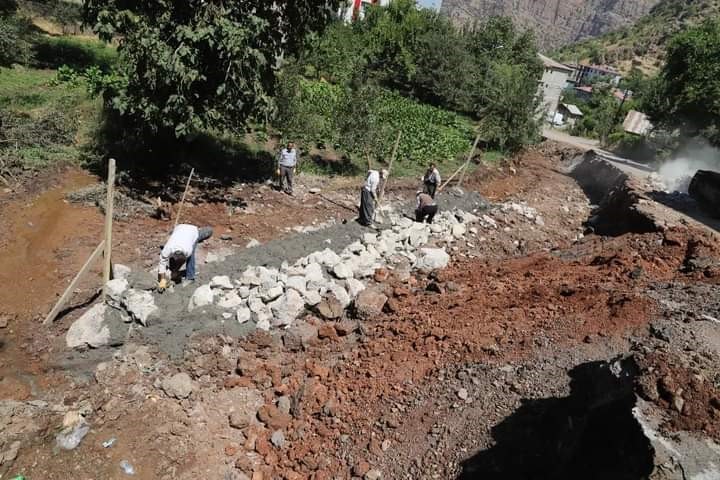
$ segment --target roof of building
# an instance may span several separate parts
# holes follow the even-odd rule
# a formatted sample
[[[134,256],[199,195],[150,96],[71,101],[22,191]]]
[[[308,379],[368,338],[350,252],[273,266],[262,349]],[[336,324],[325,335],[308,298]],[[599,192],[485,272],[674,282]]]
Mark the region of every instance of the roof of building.
[[[640,135],[646,135],[653,127],[646,114],[634,110],[630,110],[627,115],[623,123],[623,128],[625,132]]]
[[[563,107],[565,107],[571,115],[578,116],[583,116],[583,114],[579,108],[576,105],[572,104],[568,104],[562,103]]]
[[[572,68],[548,57],[538,53],[538,55],[541,60],[546,68],[551,68],[553,69],[565,71],[569,73],[573,71]]]
[[[585,93],[593,94],[593,87],[591,86],[581,86],[579,87],[575,87],[575,89]]]

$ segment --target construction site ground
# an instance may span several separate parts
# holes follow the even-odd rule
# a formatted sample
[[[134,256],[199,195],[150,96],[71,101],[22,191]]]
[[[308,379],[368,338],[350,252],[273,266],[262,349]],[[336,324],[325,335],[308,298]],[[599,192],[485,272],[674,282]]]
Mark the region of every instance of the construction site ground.
[[[480,166],[464,186],[483,195],[499,228],[481,231],[459,243],[446,270],[403,277],[382,269],[372,280],[390,298],[381,315],[335,323],[309,317],[317,335],[297,343],[282,330],[182,328],[181,318],[169,318],[116,349],[72,351],[65,348],[64,332],[97,299],[100,265],[84,280],[55,324],[42,326],[44,316],[102,238],[103,214],[94,206],[69,202],[64,195],[98,181],[75,167],[48,172],[0,195],[0,479],[22,474],[29,480],[129,478],[119,465],[127,460],[139,479],[397,479],[720,478],[720,469],[702,477],[684,473],[707,470],[708,451],[720,457],[720,249],[715,231],[663,205],[652,205],[656,231],[644,232],[629,228],[610,237],[591,233],[585,225],[594,212],[589,197],[565,169],[580,152],[548,141],[523,152],[501,166]],[[299,176],[296,196],[289,197],[263,184],[237,184],[212,201],[205,201],[199,188],[192,190],[182,221],[215,227],[215,236],[201,248],[200,279],[242,269],[244,261],[262,264],[292,260],[327,241],[348,243],[365,230],[353,223],[358,179]],[[172,225],[171,220],[138,215],[115,222],[113,261],[149,271]],[[91,428],[77,449],[58,450],[55,437],[69,411],[85,415]],[[181,400],[166,395],[161,382],[180,371],[192,378],[193,393]],[[408,179],[389,183],[388,201],[406,209],[416,186]],[[524,203],[538,212],[532,220],[492,206]],[[670,460],[661,458],[658,437],[679,454]],[[204,263],[208,253],[221,258],[240,252],[231,262]],[[244,248],[252,238],[262,243],[249,251]],[[238,425],[237,416],[258,418]]]

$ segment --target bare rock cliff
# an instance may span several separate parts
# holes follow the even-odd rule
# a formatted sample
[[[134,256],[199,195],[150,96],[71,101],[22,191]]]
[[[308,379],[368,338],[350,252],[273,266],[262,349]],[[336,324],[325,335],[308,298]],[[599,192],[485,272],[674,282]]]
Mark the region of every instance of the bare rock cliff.
[[[566,44],[602,34],[632,23],[648,13],[661,0],[444,0],[441,9],[457,23],[467,23],[497,15],[510,16],[518,26],[533,29],[536,33],[539,45],[546,50]]]

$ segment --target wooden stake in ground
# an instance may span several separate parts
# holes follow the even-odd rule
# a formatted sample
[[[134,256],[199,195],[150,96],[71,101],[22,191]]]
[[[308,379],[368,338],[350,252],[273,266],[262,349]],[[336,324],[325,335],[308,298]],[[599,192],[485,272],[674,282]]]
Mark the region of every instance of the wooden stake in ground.
[[[479,142],[480,136],[478,135],[475,140],[473,147],[465,163],[458,168],[445,182],[442,186],[439,187],[438,192],[441,192],[454,178],[456,176],[468,166],[473,156]]]
[[[458,182],[458,188],[462,185],[470,163],[475,153],[478,144],[480,139],[480,135],[478,135],[475,140],[471,151],[467,158],[465,164]]]
[[[374,212],[374,216],[373,221],[377,218],[379,212],[382,216],[382,212],[380,211],[384,197],[385,192],[385,188],[389,180],[392,169],[393,164],[397,154],[401,137],[402,131],[399,131],[393,150],[390,161],[387,171],[387,176],[383,180],[381,188],[378,197],[376,208]]]
[[[107,292],[107,284],[110,280],[111,274],[112,232],[114,201],[114,190],[116,167],[116,160],[111,158],[108,165],[107,195],[105,209],[105,238],[104,242],[105,246],[104,258],[103,281],[103,289],[102,300],[105,301]]]
[[[186,184],[186,185],[176,217],[174,224],[175,228],[178,224],[180,217],[180,216],[190,184],[192,178],[194,174],[194,168],[192,168]]]
[[[102,241],[97,247],[71,282],[53,308],[44,320],[43,324],[46,325],[52,322],[62,309],[64,305],[74,290],[79,281],[87,272],[95,261],[100,257],[104,250],[105,245],[105,241]]]

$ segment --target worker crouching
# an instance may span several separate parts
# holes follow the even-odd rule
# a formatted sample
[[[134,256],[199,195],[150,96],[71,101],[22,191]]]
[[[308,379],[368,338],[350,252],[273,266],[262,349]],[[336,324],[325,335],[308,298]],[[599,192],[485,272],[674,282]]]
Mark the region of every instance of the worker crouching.
[[[159,290],[164,290],[168,285],[169,280],[176,282],[180,281],[181,275],[181,268],[185,265],[185,279],[191,282],[195,280],[196,266],[196,251],[197,245],[211,237],[213,232],[211,227],[207,227],[199,228],[193,225],[185,224],[180,224],[175,227],[171,235],[162,250],[158,270]]]
[[[416,203],[415,217],[417,222],[425,222],[431,224],[438,211],[438,206],[435,200],[428,194],[421,191],[418,191],[416,195],[417,202]]]

